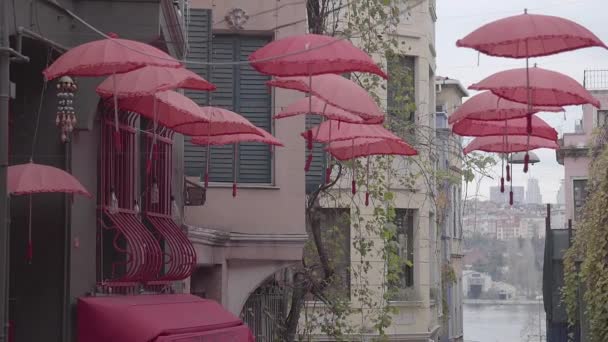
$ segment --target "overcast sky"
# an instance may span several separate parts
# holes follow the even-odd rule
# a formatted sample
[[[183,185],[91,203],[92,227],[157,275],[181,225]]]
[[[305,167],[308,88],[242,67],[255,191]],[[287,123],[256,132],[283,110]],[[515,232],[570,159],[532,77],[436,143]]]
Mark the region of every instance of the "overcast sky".
[[[455,42],[483,24],[505,17],[522,13],[525,7],[531,13],[560,16],[574,21],[584,26],[596,34],[603,42],[608,42],[608,0],[510,0],[506,1],[488,0],[437,0],[437,8],[438,14],[436,43],[437,51],[437,74],[460,80],[465,87],[498,71],[525,66],[525,60],[500,58],[481,55],[479,67],[477,63],[478,55],[475,50],[455,47]],[[541,67],[561,72],[570,76],[582,83],[584,70],[589,69],[608,69],[608,51],[600,48],[589,48],[551,56],[532,59],[531,64],[537,63]],[[564,168],[557,163],[554,150],[541,149],[536,151],[542,161],[532,166],[529,174],[524,174],[521,165],[515,165],[514,185],[527,185],[527,179],[531,176],[539,179],[543,202],[555,203],[560,181],[564,176]],[[575,121],[581,118],[582,111],[580,106],[567,107],[567,113],[545,113],[539,115],[551,124],[560,133],[573,131]],[[479,195],[487,199],[490,186],[497,185],[500,177],[500,165],[492,171],[497,177],[493,180],[483,180]]]

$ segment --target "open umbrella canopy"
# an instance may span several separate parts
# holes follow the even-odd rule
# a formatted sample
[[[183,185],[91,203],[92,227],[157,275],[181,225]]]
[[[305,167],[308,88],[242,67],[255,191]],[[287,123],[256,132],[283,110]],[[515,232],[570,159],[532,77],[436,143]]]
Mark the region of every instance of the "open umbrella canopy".
[[[62,55],[52,64],[42,72],[48,81],[64,75],[91,77],[104,76],[128,72],[149,65],[177,68],[181,67],[181,63],[166,53],[148,44],[136,41],[112,37],[82,44],[69,50]]]
[[[316,142],[326,143],[347,140],[351,141],[358,138],[380,138],[399,141],[402,139],[380,125],[372,125],[345,123],[330,120],[324,122],[319,125],[312,128],[310,133],[306,132],[302,133],[303,137],[308,139],[312,133],[312,140]]]
[[[160,91],[178,89],[176,88],[206,91],[216,90],[215,86],[195,73],[185,68],[171,68],[155,66],[146,66],[141,68],[122,74],[107,78],[97,87],[96,92],[102,97],[109,97],[115,94],[118,98],[148,96]]]
[[[501,121],[485,121],[465,119],[457,122],[452,128],[453,132],[462,136],[473,136],[477,137],[492,136],[525,136],[528,134],[526,117]],[[533,114],[532,119],[532,130],[529,135],[552,140],[557,140],[558,134],[556,130],[543,120]]]
[[[182,134],[195,137],[197,136],[201,137],[212,136],[236,134],[243,134],[247,133],[262,136],[264,135],[263,131],[241,115],[223,108],[208,106],[198,108],[201,114],[208,121],[186,122],[172,126],[172,129]]]
[[[524,152],[540,148],[558,149],[559,147],[556,141],[537,137],[515,136],[506,138],[501,136],[489,136],[485,137],[479,137],[472,140],[464,149],[464,153],[467,154],[474,151],[478,151],[502,153]]]
[[[303,98],[293,103],[288,106],[275,116],[275,119],[280,119],[300,115],[306,115],[310,114],[322,116],[329,120],[332,120],[351,123],[377,124],[382,123],[384,119],[384,115],[379,115],[383,113],[373,113],[373,115],[377,115],[372,119],[365,119],[358,115],[347,111],[332,105],[313,95],[312,98]]]
[[[335,158],[342,161],[362,157],[376,155],[398,155],[411,156],[419,154],[413,147],[401,140],[396,140],[380,138],[355,138],[357,139],[350,140],[338,141],[330,143],[326,150]]]
[[[525,164],[525,158],[526,152],[518,152],[511,154],[509,158],[509,162],[513,164]],[[527,161],[531,164],[534,164],[540,162],[540,160],[537,154],[533,152],[527,152],[529,160]]]
[[[350,80],[338,75],[328,74],[310,77],[293,77],[277,78],[267,82],[271,86],[311,93],[324,101],[334,106],[359,116],[366,120],[375,120],[385,115],[368,92],[357,84]]]
[[[537,67],[529,68],[530,105],[535,106],[561,106],[587,104],[591,104],[599,109],[601,103],[575,80],[568,76],[554,71],[544,69]],[[497,96],[516,102],[523,103],[527,103],[528,99],[528,94],[526,80],[527,68],[520,68],[503,71],[496,73],[475,84],[471,85],[468,89],[481,90],[489,90]]]
[[[472,48],[485,54],[493,56],[516,58],[538,57],[588,47],[598,46],[606,48],[605,44],[596,36],[586,28],[572,21],[563,18],[545,15],[530,14],[526,13],[501,19],[487,24],[474,31],[456,43],[457,47],[465,47]]]
[[[7,176],[7,182],[8,192],[12,195],[23,195],[39,193],[48,193],[55,192],[75,194],[91,197],[91,195],[77,179],[65,171],[51,166],[38,164],[31,162],[30,163],[14,165],[8,167]]]
[[[314,34],[304,34],[284,38],[273,41],[251,54],[248,59],[255,70],[262,73],[275,76],[306,76],[332,73],[337,74],[351,72],[361,72],[372,73],[384,78],[388,77],[365,52],[355,46],[347,40],[329,36]]]
[[[260,134],[254,134],[248,133],[224,135],[208,136],[196,136],[191,139],[191,143],[204,146],[208,145],[212,146],[216,146],[240,143],[243,142],[255,142],[264,143],[269,145],[280,146],[284,146],[281,142],[269,133],[262,129],[258,128]]]
[[[499,97],[488,91],[477,94],[466,101],[452,114],[448,117],[448,121],[451,125],[463,119],[481,120],[486,121],[505,120],[525,117],[528,112],[528,108],[526,104],[510,101]],[[562,112],[565,110],[561,107],[543,106],[532,107],[532,113],[543,112]]]

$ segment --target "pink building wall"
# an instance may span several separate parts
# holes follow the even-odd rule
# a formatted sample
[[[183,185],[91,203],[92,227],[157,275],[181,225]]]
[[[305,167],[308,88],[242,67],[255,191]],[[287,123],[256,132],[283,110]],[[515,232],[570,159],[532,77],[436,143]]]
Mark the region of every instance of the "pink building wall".
[[[574,204],[573,181],[577,179],[587,179],[589,169],[590,159],[583,150],[584,155],[579,155],[575,156],[564,154],[563,163],[565,171],[565,194],[566,220],[571,219],[575,222]],[[597,126],[597,113],[598,109],[590,105],[583,105],[582,131],[571,133],[564,133],[563,138],[562,149],[576,148],[585,149],[589,147],[592,141],[593,135],[593,131]],[[592,94],[601,102],[601,106],[600,110],[608,109],[608,91],[592,91]]]

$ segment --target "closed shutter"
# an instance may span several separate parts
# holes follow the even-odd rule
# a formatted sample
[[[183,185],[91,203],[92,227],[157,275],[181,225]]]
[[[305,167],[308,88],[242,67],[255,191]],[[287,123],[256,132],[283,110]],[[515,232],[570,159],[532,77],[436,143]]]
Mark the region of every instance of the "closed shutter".
[[[211,29],[212,21],[211,10],[207,9],[193,9],[189,10],[188,40],[189,48],[187,59],[194,61],[207,62],[211,60]],[[200,146],[191,144],[189,136],[184,138],[184,167],[186,176],[200,176],[204,173],[205,157],[205,148]],[[187,90],[184,94],[200,105],[207,105],[209,101],[210,92],[196,91],[191,91]],[[209,81],[209,66],[207,65],[189,63],[186,67]]]
[[[325,180],[326,156],[324,149],[324,144],[320,143],[313,143],[313,159],[308,172],[306,172],[306,192],[311,193],[318,189],[319,186],[323,184]],[[306,115],[306,129],[319,125],[322,121],[322,117],[317,115]],[[305,158],[308,158],[309,152],[307,148]]]

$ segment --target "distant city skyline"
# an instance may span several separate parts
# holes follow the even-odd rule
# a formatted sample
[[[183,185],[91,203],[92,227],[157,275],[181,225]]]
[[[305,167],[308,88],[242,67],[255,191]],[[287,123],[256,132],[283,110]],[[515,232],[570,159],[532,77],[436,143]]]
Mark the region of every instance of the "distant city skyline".
[[[529,204],[543,204],[542,195],[540,191],[539,183],[538,179],[530,177],[528,180],[526,191],[526,195],[525,202]]]

